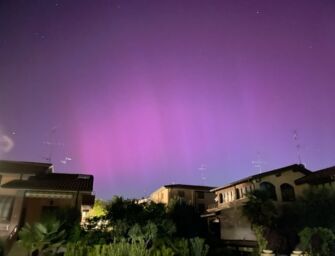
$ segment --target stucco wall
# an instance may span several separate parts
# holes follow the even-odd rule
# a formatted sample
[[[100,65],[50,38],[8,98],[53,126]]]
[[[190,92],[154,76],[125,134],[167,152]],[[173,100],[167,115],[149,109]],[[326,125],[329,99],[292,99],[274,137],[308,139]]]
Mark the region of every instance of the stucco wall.
[[[285,171],[280,174],[272,175],[263,177],[255,182],[255,189],[259,189],[260,184],[263,182],[268,182],[272,183],[275,187],[276,189],[276,193],[278,200],[278,201],[282,201],[282,197],[280,187],[282,184],[286,183],[294,187],[296,197],[301,195],[302,191],[297,185],[295,185],[294,181],[306,175],[300,172],[289,171]]]
[[[19,225],[20,220],[23,201],[23,193],[21,190],[9,189],[0,188],[0,196],[12,196],[14,201],[13,202],[11,215],[9,221],[4,221],[0,222],[0,236],[3,237],[8,237],[10,233],[14,230],[15,227]],[[11,174],[1,173],[1,184],[7,183],[8,182],[12,180],[18,179],[20,178],[20,174]]]
[[[280,186],[285,183],[291,185],[294,189],[296,198],[300,196],[307,187],[308,186],[296,186],[294,181],[304,176],[304,174],[300,172],[296,172],[292,170],[287,170],[282,172],[266,176],[246,182],[223,188],[215,192],[217,203],[217,208],[222,209],[219,216],[220,222],[220,227],[221,239],[226,240],[246,240],[255,241],[255,237],[253,232],[251,229],[251,225],[247,218],[243,216],[242,211],[243,204],[247,201],[247,199],[244,192],[249,192],[253,189],[259,189],[262,182],[268,182],[274,185],[278,201],[279,202],[283,201]],[[220,193],[225,195],[224,202],[220,203]],[[239,190],[240,198],[236,200],[236,190]]]
[[[167,204],[169,199],[168,189],[164,187],[162,187],[152,193],[150,196],[150,198],[153,202],[158,203],[160,203]]]

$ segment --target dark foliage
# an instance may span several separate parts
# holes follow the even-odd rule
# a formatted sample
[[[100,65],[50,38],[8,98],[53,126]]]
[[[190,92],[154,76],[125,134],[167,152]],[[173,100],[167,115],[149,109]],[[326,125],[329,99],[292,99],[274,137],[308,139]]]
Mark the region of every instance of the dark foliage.
[[[189,238],[199,236],[204,236],[205,230],[204,220],[201,219],[199,214],[195,208],[184,200],[180,198],[173,198],[167,207],[167,213],[169,218],[175,223],[177,230],[177,236],[182,237]]]

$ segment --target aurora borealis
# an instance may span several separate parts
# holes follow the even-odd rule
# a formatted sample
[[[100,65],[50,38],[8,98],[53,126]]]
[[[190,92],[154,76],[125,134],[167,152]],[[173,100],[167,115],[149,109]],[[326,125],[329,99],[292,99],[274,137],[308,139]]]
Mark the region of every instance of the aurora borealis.
[[[302,162],[311,170],[335,165],[333,150],[335,143],[335,71],[335,2],[330,0],[312,1],[303,0],[291,1],[230,1],[218,0],[212,1],[102,0],[90,1],[86,0],[14,1],[0,1],[0,133],[13,141],[13,148],[0,151],[0,159],[35,161],[46,161],[49,155],[58,172],[76,172],[95,174],[95,190],[98,197],[109,198],[115,194],[131,197],[142,197],[163,184],[174,183],[221,185],[257,172],[252,163],[260,156],[265,171],[298,162],[296,145],[299,144]],[[292,137],[295,129],[298,134],[297,141]],[[206,167],[204,171],[198,170],[202,165]]]

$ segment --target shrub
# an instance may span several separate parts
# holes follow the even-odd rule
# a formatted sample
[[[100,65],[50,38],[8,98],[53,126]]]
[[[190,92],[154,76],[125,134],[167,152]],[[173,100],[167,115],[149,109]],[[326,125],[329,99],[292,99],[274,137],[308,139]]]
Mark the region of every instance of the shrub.
[[[334,234],[330,229],[319,227],[314,228],[306,227],[299,234],[300,239],[301,249],[305,250],[312,256],[316,255],[321,256],[326,256],[331,255],[331,250],[333,247],[335,239],[335,235]]]

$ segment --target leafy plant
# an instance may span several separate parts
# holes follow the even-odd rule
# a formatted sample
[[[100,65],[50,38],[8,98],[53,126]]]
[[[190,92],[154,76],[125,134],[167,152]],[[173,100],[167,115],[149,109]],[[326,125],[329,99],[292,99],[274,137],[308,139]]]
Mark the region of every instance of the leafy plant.
[[[206,244],[205,243],[204,239],[198,238],[200,237],[198,237],[190,239],[190,247],[191,255],[194,256],[206,256],[208,252],[209,248],[210,247]]]
[[[335,237],[334,233],[329,229],[320,227],[311,228],[309,227],[305,227],[299,234],[301,246],[303,250],[305,250],[312,256],[316,255],[317,256],[326,256],[331,255],[331,250],[334,245]]]
[[[19,233],[19,239],[18,243],[22,245],[26,249],[30,256],[35,250],[38,256],[42,256],[57,252],[57,251],[65,242],[64,238],[65,234],[65,230],[60,230],[60,226],[61,226],[59,221],[50,221],[43,223],[36,223],[31,226],[28,222],[21,230]]]
[[[190,238],[203,235],[205,231],[203,219],[201,219],[199,214],[194,206],[188,203],[184,199],[176,197],[172,199],[167,206],[167,214],[170,219],[175,223],[176,229],[176,235],[179,237]]]
[[[177,239],[173,241],[173,245],[172,243],[171,245],[177,254],[177,255],[182,256],[189,256],[190,254],[190,250],[188,244],[188,240],[186,239]]]
[[[261,190],[255,190],[248,194],[248,200],[243,207],[243,213],[249,220],[252,224],[259,225],[266,227],[272,227],[277,216],[278,216],[276,208],[273,201],[271,197],[267,191]]]
[[[267,248],[268,242],[265,237],[264,234],[264,227],[259,225],[254,225],[253,224],[252,229],[255,235],[257,241],[258,247],[258,251],[259,255],[261,254],[263,250]]]
[[[157,249],[150,251],[150,256],[174,256],[175,254],[175,253],[172,248],[168,247],[164,245],[159,249]]]

